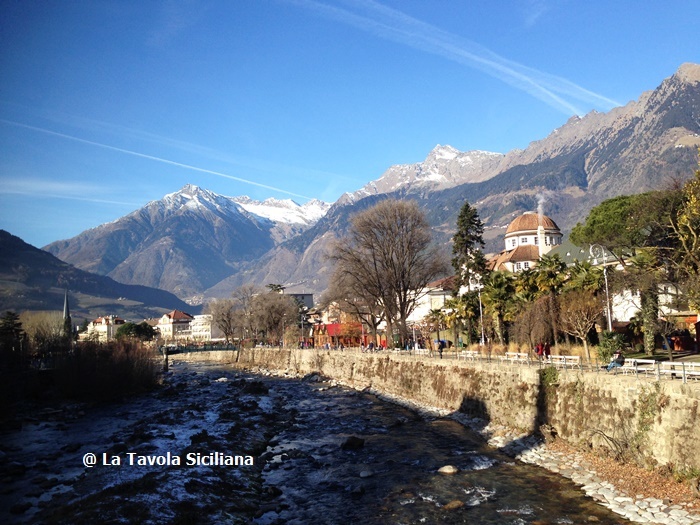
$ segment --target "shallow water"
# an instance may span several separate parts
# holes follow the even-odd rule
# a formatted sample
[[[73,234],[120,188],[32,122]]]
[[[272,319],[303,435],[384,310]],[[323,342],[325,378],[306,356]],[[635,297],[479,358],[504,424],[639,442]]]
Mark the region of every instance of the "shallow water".
[[[595,522],[604,525],[628,522],[586,498],[572,482],[538,467],[522,464],[486,446],[477,434],[450,419],[424,419],[407,409],[381,400],[372,395],[332,385],[316,378],[304,381],[245,375],[217,365],[178,364],[161,391],[124,402],[90,408],[70,406],[25,419],[22,429],[3,434],[0,449],[0,477],[3,488],[0,498],[0,523],[94,523],[98,522],[312,524],[379,523],[566,524]],[[148,456],[221,453],[254,457],[254,466],[126,465],[127,452]],[[89,452],[121,457],[123,464],[83,467],[82,456]],[[451,476],[438,473],[439,467],[453,465],[460,470]],[[341,447],[351,437],[359,438],[353,447]]]

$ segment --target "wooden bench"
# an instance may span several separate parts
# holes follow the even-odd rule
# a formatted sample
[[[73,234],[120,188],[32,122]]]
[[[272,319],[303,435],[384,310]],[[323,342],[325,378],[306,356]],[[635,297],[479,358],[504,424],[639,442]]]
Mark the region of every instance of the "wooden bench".
[[[473,351],[463,350],[457,354],[458,359],[471,360],[476,360],[479,356],[480,355],[478,351]]]
[[[527,353],[507,352],[501,357],[501,361],[516,362],[530,362],[532,357]]]
[[[620,370],[624,374],[630,373],[647,375],[656,373],[657,367],[656,365],[657,361],[653,359],[638,359],[626,358],[625,363],[622,367],[613,368],[612,371]]]
[[[684,380],[691,379],[700,380],[700,363],[695,362],[673,361],[665,361],[659,363],[658,372],[666,376],[679,378]]]
[[[551,355],[543,361],[546,363],[550,363],[556,367],[566,368],[568,367],[575,368],[580,367],[580,363],[581,359],[580,356],[571,356],[555,355]]]

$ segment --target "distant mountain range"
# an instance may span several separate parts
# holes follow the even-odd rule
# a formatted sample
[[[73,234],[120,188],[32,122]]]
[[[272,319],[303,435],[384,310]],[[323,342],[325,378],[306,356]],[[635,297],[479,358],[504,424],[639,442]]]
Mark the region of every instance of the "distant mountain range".
[[[351,215],[385,198],[414,199],[425,211],[438,244],[444,246],[446,260],[458,213],[465,199],[476,206],[485,225],[489,251],[500,250],[506,226],[517,215],[539,207],[566,231],[584,219],[591,208],[608,198],[660,188],[674,179],[688,179],[697,167],[700,138],[700,64],[685,64],[655,90],[641,94],[640,99],[606,113],[593,112],[583,117],[574,117],[544,139],[531,143],[527,148],[502,154],[479,151],[461,152],[449,146],[436,146],[420,164],[392,166],[378,179],[351,193],[344,194],[333,206],[315,200],[301,206],[291,201],[254,202],[244,197],[226,197],[189,185],[114,222],[85,231],[74,238],[52,243],[45,250],[83,270],[106,275],[118,281],[162,288],[196,304],[206,297],[225,296],[241,284],[300,283],[293,291],[320,292],[326,288],[331,270],[325,254],[333,240],[346,233]]]
[[[120,282],[145,285],[170,291],[181,297],[191,298],[236,272],[240,265],[261,256],[275,246],[297,235],[316,222],[328,210],[328,204],[315,200],[301,206],[290,200],[269,199],[263,202],[254,201],[246,197],[226,197],[192,185],[187,185],[180,190],[167,195],[122,218],[86,231],[69,240],[54,242],[44,249],[81,269],[109,276]]]
[[[136,321],[152,317],[159,317],[168,310],[178,309],[198,313],[198,308],[193,308],[169,292],[144,286],[123,284],[107,277],[80,270],[44,251],[30,245],[4,230],[0,230],[0,312],[11,310],[18,312],[25,310],[55,310],[62,311],[65,293],[67,292],[73,319],[93,319],[103,315],[115,314],[123,318]]]

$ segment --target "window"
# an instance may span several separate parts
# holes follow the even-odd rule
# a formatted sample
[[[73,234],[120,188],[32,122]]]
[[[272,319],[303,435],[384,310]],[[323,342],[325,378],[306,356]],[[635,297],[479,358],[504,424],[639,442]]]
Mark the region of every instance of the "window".
[[[522,269],[521,264],[522,263],[518,262],[516,264],[516,270],[520,270]]]
[[[537,245],[539,244],[539,240],[537,236],[535,236],[534,239],[534,244]]]
[[[527,237],[521,237],[520,242],[522,244],[527,244]]]
[[[526,262],[523,263],[523,265],[525,269],[529,269],[530,267],[530,263],[526,261]]]
[[[513,238],[511,241],[511,244],[514,248],[516,245],[517,239]]]

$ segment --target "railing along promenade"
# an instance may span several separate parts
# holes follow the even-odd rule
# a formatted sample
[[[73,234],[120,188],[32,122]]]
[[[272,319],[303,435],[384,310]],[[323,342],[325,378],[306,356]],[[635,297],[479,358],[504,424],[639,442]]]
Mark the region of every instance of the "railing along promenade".
[[[589,372],[613,376],[620,375],[632,375],[639,380],[644,379],[655,381],[668,380],[681,380],[684,384],[691,380],[700,380],[700,362],[672,361],[661,361],[646,359],[627,358],[624,366],[606,370],[608,363],[603,363],[595,359],[589,360],[576,356],[552,355],[547,358],[541,358],[533,353],[501,352],[494,351],[486,345],[481,351],[471,350],[445,350],[440,354],[437,350],[423,349],[370,349],[360,347],[328,348],[306,348],[297,350],[327,352],[351,355],[357,354],[395,357],[412,360],[459,361],[470,362],[492,367],[536,367],[541,369],[554,367],[565,372]],[[168,347],[168,355],[196,352],[217,351],[234,351],[240,349],[236,344],[184,346]],[[255,350],[276,349],[291,349],[291,347],[257,346]]]

